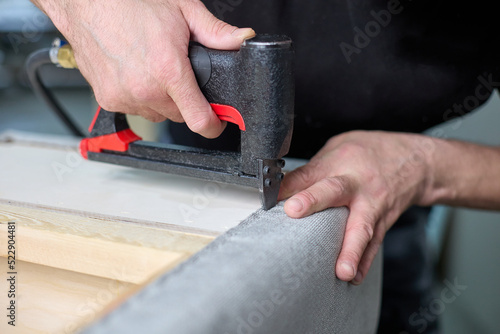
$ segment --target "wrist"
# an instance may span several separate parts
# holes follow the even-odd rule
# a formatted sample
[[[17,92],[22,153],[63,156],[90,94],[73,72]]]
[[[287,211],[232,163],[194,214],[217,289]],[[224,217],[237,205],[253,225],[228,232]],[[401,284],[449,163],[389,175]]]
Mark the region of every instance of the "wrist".
[[[450,186],[450,179],[453,179],[453,157],[448,157],[448,154],[454,149],[452,144],[446,140],[430,137],[423,136],[427,150],[425,156],[424,180],[421,193],[416,204],[424,206],[428,206],[440,203],[444,203],[449,201],[456,197],[456,193],[455,188]]]

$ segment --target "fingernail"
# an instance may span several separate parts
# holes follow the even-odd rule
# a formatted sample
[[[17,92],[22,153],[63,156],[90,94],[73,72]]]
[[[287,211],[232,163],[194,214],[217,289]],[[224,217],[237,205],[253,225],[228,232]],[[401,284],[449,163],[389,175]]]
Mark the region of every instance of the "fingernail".
[[[238,38],[245,40],[255,37],[256,34],[254,30],[250,28],[238,28],[232,32],[232,35]]]
[[[355,277],[352,281],[352,284],[357,285],[361,284],[363,278],[361,272],[358,271]]]
[[[345,262],[344,261],[341,265],[342,270],[346,273],[347,273],[349,277],[353,277],[355,274],[355,270],[353,265],[349,263]]]
[[[303,209],[303,204],[301,200],[294,198],[292,198],[287,201],[287,205],[288,209],[289,209],[296,212],[301,212]]]

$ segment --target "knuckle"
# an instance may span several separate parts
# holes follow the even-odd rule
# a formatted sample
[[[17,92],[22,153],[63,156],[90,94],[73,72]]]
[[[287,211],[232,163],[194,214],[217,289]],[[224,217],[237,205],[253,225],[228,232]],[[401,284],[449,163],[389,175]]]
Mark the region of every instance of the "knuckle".
[[[217,35],[225,33],[231,28],[231,26],[224,22],[220,20],[215,20],[212,25],[211,28],[211,33]]]
[[[139,115],[144,118],[148,120],[149,121],[154,122],[155,117],[154,116],[154,115],[148,112],[140,111],[142,112],[138,112],[138,116]]]
[[[374,229],[372,224],[366,221],[359,223],[359,231],[365,236],[368,241],[372,240],[374,233]]]
[[[156,80],[165,88],[167,92],[174,92],[179,91],[180,87],[182,87],[182,83],[185,78],[187,71],[190,69],[186,67],[190,65],[188,58],[184,59],[180,57],[171,56],[166,58],[165,62],[162,67],[155,71],[158,75]]]
[[[366,133],[366,131],[360,130],[351,130],[346,133],[346,135],[353,137],[357,137],[361,136]]]
[[[135,84],[131,84],[129,89],[130,96],[134,101],[138,101],[140,103],[148,102],[152,100],[153,100],[154,94],[154,89],[152,89],[146,85],[142,83],[137,83]]]
[[[361,211],[362,209],[362,214],[360,216],[360,222],[364,222],[369,224],[373,226],[379,221],[381,214],[382,211],[384,210],[382,204],[377,201],[371,201],[367,199],[366,199],[364,203],[364,208],[360,208]]]
[[[346,232],[347,233],[353,233],[356,237],[361,239],[362,240],[367,243],[372,240],[372,239],[374,235],[374,229],[373,224],[370,223],[366,220],[364,220],[360,222],[356,222],[353,226],[348,228]]]
[[[186,70],[187,72],[186,63],[190,63],[188,59],[183,60],[178,56],[171,55],[166,57],[165,56],[165,61],[160,64],[152,69],[152,73],[154,73],[153,79],[163,90],[168,96],[172,96],[182,88],[183,78],[185,81]]]
[[[345,135],[345,133],[342,133],[335,136],[331,137],[326,141],[325,146],[326,147],[335,147],[340,141],[341,143]]]
[[[351,156],[361,156],[362,152],[364,151],[364,147],[361,145],[357,143],[351,142],[347,142],[342,144],[337,148],[337,153],[339,156],[339,158]]]
[[[162,122],[166,120],[166,117],[157,113],[152,113],[148,119],[153,122],[157,123]]]
[[[348,191],[348,186],[345,177],[340,176],[337,176],[333,177],[329,177],[325,178],[323,182],[324,182],[329,189],[337,193],[342,194]]]
[[[163,77],[166,83],[169,87],[170,89],[175,90],[179,85],[182,81],[185,71],[181,68],[183,67],[177,67],[173,66],[173,67],[165,71]]]
[[[98,104],[104,109],[110,111],[120,111],[125,110],[123,102],[119,99],[118,100],[117,95],[108,93],[103,94],[97,93],[95,93],[95,98]]]
[[[363,170],[361,174],[363,178],[365,183],[370,184],[371,184],[373,188],[377,191],[382,191],[386,189],[383,174],[382,176],[380,172],[378,169],[369,167]]]
[[[319,200],[315,193],[312,192],[308,190],[304,190],[297,196],[300,196],[305,204],[307,206],[311,207],[315,207],[318,205],[319,201]]]
[[[315,169],[313,165],[307,166],[308,165],[297,168],[295,171],[292,172],[294,177],[298,179],[301,182],[305,184],[309,183],[313,178],[314,180],[314,171]]]
[[[158,86],[162,88],[165,95],[169,96],[176,103],[184,100],[184,104],[192,104],[191,102],[199,100],[198,94],[200,89],[196,84],[195,78],[189,61],[186,57],[186,60],[177,64],[162,74],[160,79],[158,79]],[[192,76],[193,81],[187,80]]]
[[[203,113],[199,112],[201,113],[196,113],[190,120],[186,120],[188,126],[193,132],[198,133],[203,132],[209,128],[211,123],[210,120],[210,115],[207,114],[209,113]]]
[[[351,249],[351,250],[345,249],[347,250],[343,251],[343,257],[349,261],[353,262],[356,266],[358,265],[361,260],[362,254],[358,252],[360,251],[354,250]]]

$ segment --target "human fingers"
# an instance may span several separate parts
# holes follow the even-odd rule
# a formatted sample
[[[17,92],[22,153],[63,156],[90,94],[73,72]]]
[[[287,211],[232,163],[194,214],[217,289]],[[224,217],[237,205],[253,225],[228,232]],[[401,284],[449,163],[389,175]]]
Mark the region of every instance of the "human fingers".
[[[285,202],[285,211],[291,218],[301,218],[323,210],[330,207],[335,207],[348,205],[356,189],[356,184],[352,177],[345,175],[329,177],[321,179],[306,189],[295,194]]]
[[[351,281],[355,279],[361,259],[362,259],[369,244],[372,240],[374,236],[375,227],[379,219],[378,213],[368,202],[359,200],[350,207],[350,213],[347,221],[345,234],[342,248],[336,263],[336,274],[339,279],[346,281]],[[364,270],[370,264],[374,256],[369,255],[366,259]],[[376,249],[370,248],[370,255]]]

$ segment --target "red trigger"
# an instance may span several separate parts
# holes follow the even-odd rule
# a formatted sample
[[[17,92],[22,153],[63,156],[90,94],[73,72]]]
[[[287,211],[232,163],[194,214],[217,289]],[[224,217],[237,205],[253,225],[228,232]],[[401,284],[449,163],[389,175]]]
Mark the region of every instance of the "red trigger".
[[[240,130],[245,131],[246,129],[244,121],[239,111],[235,108],[231,106],[225,105],[220,104],[210,103],[211,106],[214,111],[218,116],[220,120],[227,121],[238,125]]]

